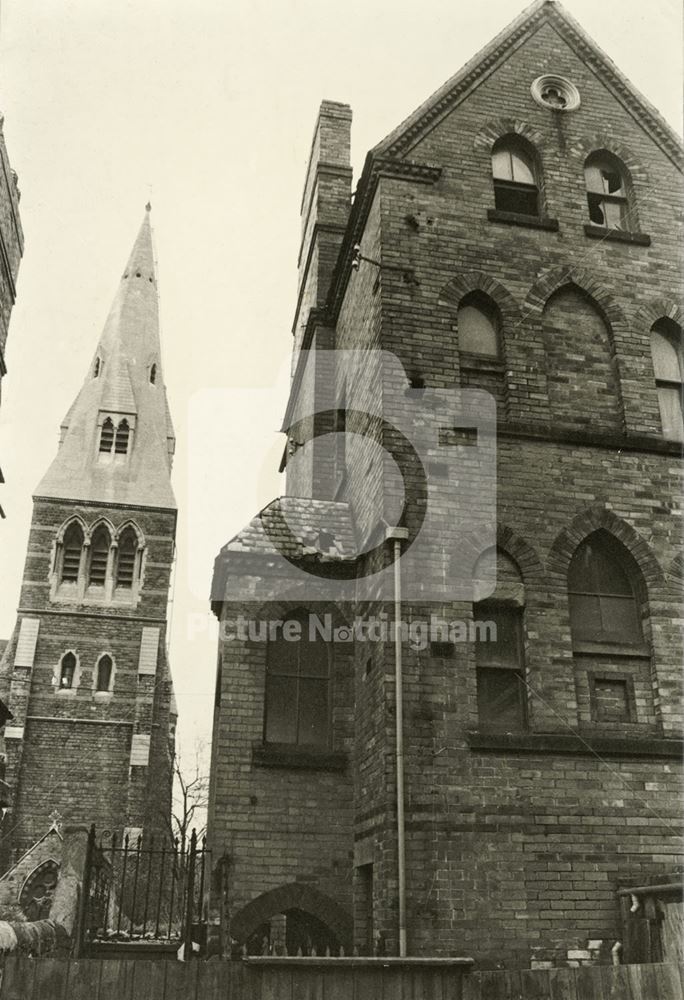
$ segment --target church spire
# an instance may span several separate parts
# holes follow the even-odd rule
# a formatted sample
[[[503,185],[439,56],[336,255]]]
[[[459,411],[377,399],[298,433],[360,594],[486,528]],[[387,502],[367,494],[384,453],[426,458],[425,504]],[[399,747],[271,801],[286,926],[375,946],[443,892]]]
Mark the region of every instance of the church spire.
[[[170,481],[170,472],[175,440],[167,403],[161,362],[157,286],[148,202],[143,221],[123,274],[85,381],[63,422],[59,451],[36,491],[36,496],[43,497],[176,508]]]

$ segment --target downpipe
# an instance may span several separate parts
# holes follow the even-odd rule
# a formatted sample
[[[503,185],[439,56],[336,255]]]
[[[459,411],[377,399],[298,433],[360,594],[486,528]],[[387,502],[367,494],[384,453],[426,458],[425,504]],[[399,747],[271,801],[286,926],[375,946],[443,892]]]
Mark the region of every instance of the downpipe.
[[[399,957],[407,957],[406,896],[405,804],[404,797],[404,744],[403,721],[403,672],[401,631],[402,611],[401,566],[402,541],[408,540],[408,529],[399,527],[388,528],[386,537],[393,542],[394,600],[394,643],[395,665],[395,721],[396,743],[395,751],[396,775],[397,849]]]

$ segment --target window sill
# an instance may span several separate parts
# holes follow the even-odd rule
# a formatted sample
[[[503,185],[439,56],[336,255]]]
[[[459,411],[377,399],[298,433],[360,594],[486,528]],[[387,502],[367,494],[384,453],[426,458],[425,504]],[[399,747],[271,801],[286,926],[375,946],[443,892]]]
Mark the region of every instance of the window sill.
[[[573,734],[557,733],[501,733],[472,731],[465,734],[468,745],[472,750],[544,754],[604,755],[623,757],[652,757],[681,758],[684,748],[684,740],[653,737],[598,735],[587,735],[582,737]]]
[[[307,747],[285,744],[274,744],[254,743],[252,749],[252,765],[263,767],[333,771],[342,771],[346,769],[348,761],[346,752],[333,751],[322,748]]]
[[[603,227],[593,224],[585,224],[584,229],[585,235],[592,239],[607,240],[642,246],[651,246],[651,239],[649,235],[641,233],[637,233]]]
[[[648,649],[645,645],[640,645],[616,644],[596,642],[578,642],[573,645],[573,656],[582,656],[587,655],[607,657],[621,657],[639,659],[650,659],[650,653]]]
[[[484,355],[466,352],[460,352],[459,357],[459,363],[462,370],[469,370],[490,371],[499,374],[503,376],[505,369],[505,365],[503,361],[488,355]]]
[[[559,224],[557,219],[546,217],[538,217],[500,211],[496,209],[488,209],[487,215],[488,221],[539,229],[555,232],[559,231]]]

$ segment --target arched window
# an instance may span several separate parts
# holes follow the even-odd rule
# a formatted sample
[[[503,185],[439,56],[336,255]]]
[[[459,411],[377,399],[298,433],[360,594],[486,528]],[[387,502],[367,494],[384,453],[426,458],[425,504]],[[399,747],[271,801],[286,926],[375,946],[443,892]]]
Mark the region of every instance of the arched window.
[[[625,230],[630,229],[626,176],[625,168],[615,156],[606,152],[598,152],[590,155],[585,164],[585,175],[590,221],[597,225],[612,229]]]
[[[517,136],[504,136],[495,143],[492,152],[492,172],[494,181],[495,207],[498,211],[536,217],[540,216],[540,205],[538,175],[538,169],[533,148]]]
[[[102,425],[99,446],[99,451],[102,453],[107,453],[111,452],[114,439],[114,425],[111,418],[107,417],[104,421]]]
[[[286,638],[287,631],[268,643],[267,658],[264,736],[266,742],[321,747],[329,746],[329,728],[330,668],[331,646],[319,637],[312,638],[309,634],[309,615],[301,611],[290,616],[285,624],[300,636],[296,641]]]
[[[126,454],[128,450],[130,430],[128,421],[124,418],[119,424],[116,431],[115,450],[115,454]]]
[[[135,530],[131,527],[127,527],[121,535],[118,547],[116,582],[116,587],[132,589],[135,576],[136,562],[138,547],[138,539]]]
[[[568,585],[572,641],[575,648],[586,643],[599,643],[622,646],[643,644],[639,610],[629,571],[628,557],[618,542],[606,534],[599,532],[592,535],[578,547],[570,563],[568,574]]]
[[[96,378],[100,375],[103,365],[99,356],[95,360],[93,372],[93,377]]]
[[[109,532],[105,525],[100,525],[94,533],[90,547],[90,559],[88,579],[88,584],[94,586],[104,586],[106,578],[111,541]]]
[[[459,350],[463,352],[498,358],[501,352],[500,341],[500,326],[498,312],[493,302],[485,296],[478,293],[473,293],[464,297],[459,304],[457,315]]]
[[[156,363],[152,365],[150,370],[149,379],[150,383],[154,385],[156,383],[157,371],[157,367]]]
[[[500,549],[490,548],[482,554],[475,568],[473,622],[477,684],[478,717],[482,728],[503,731],[519,731],[527,726],[527,691],[524,679],[524,660],[523,625],[524,589],[519,568],[512,558]],[[481,594],[491,590],[491,582],[496,578],[496,589],[483,600],[478,600]]]
[[[671,320],[664,318],[657,321],[651,329],[651,349],[664,438],[680,441],[684,440],[683,397],[683,357],[681,328]]]
[[[36,867],[27,878],[21,890],[19,898],[19,905],[28,921],[35,921],[48,919],[59,876],[59,864],[53,859],[48,859]]]
[[[59,685],[60,689],[70,689],[74,686],[74,682],[77,662],[74,654],[70,652],[65,654],[62,658],[60,666]]]
[[[112,676],[113,664],[111,657],[108,655],[103,655],[99,660],[97,666],[96,687],[96,691],[101,692],[108,692],[110,688]]]
[[[73,522],[65,531],[62,544],[62,555],[61,582],[78,582],[84,538],[82,528],[78,522]]]

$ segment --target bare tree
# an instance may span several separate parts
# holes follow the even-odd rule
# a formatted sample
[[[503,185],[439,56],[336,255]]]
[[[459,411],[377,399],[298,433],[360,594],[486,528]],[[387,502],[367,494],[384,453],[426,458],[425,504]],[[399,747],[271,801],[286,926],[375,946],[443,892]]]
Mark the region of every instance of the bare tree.
[[[199,841],[206,832],[209,784],[209,773],[206,744],[201,739],[197,739],[191,752],[177,752],[174,761],[174,780],[172,814],[170,820],[172,838],[177,838],[180,849],[184,853],[194,827]]]

